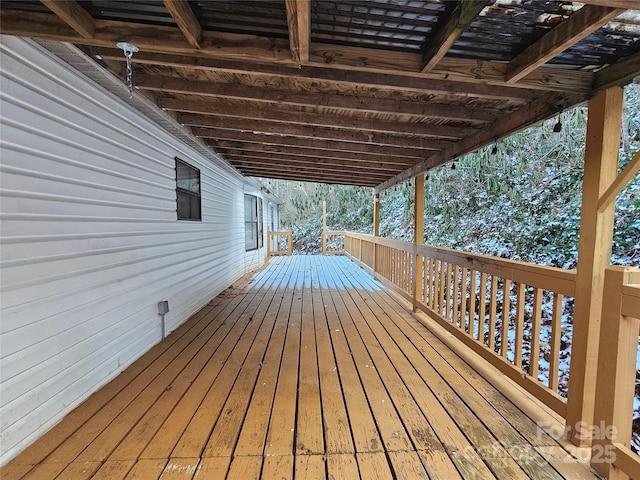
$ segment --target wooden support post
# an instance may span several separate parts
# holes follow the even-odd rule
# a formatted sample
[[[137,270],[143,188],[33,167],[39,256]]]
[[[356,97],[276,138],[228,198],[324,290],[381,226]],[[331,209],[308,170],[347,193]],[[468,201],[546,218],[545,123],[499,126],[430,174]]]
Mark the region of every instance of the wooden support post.
[[[419,175],[415,177],[414,200],[414,244],[419,245],[424,244],[424,205],[425,201],[424,188],[424,175]],[[423,265],[423,260],[417,252],[414,256],[413,289],[413,311],[416,312],[418,308],[417,305],[419,296],[422,291]]]
[[[373,236],[374,234],[373,243],[373,254],[372,265],[374,276],[377,270],[377,244],[376,239],[380,234],[380,194],[375,192],[374,197],[373,224]]]
[[[605,270],[610,264],[612,245],[614,210],[613,202],[606,208],[597,209],[601,198],[614,182],[617,174],[623,99],[623,90],[619,87],[613,87],[597,94],[589,103],[581,215],[572,346],[566,421],[569,440],[578,445],[589,445],[591,441],[589,433],[593,421],[599,333],[603,298],[603,283]]]
[[[600,348],[598,364],[597,383],[592,461],[591,466],[609,480],[620,480],[630,478],[612,464],[615,442],[628,447],[632,434],[633,403],[636,373],[637,336],[640,323],[640,319],[623,315],[623,285],[631,283],[631,269],[627,267],[610,267],[605,274],[604,295],[600,336]]]
[[[323,220],[322,239],[322,255],[326,255],[326,232],[327,228],[326,213],[326,201],[323,201],[323,211],[322,216]]]
[[[374,237],[378,237],[380,234],[379,229],[380,231],[380,194],[375,192],[374,198],[373,221],[373,233]]]

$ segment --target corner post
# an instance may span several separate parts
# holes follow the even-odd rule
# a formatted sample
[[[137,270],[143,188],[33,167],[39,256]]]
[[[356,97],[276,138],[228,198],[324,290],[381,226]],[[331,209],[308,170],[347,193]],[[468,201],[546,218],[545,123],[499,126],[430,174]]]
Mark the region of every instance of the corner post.
[[[575,300],[574,322],[566,421],[569,440],[578,445],[589,445],[591,441],[589,431],[594,419],[594,408],[599,336],[603,297],[605,269],[610,265],[613,232],[614,204],[598,209],[600,199],[615,180],[617,174],[623,99],[623,90],[619,87],[613,87],[599,93],[589,101],[589,111],[587,127],[583,186]],[[587,427],[587,432],[582,431],[581,427]]]
[[[623,315],[623,286],[631,282],[631,273],[629,267],[609,267],[605,274],[604,295],[600,333],[600,347],[597,376],[593,448],[591,465],[596,471],[610,480],[628,480],[629,476],[625,474],[613,464],[615,460],[615,442],[628,447],[632,436],[633,405],[636,371],[637,337],[640,324],[640,319]]]
[[[424,244],[424,205],[425,201],[424,188],[425,175],[419,175],[415,177],[414,200],[414,245],[420,245]],[[422,288],[422,280],[423,260],[416,248],[416,252],[414,256],[413,289],[413,311],[416,312],[417,308],[418,299],[421,294]]]

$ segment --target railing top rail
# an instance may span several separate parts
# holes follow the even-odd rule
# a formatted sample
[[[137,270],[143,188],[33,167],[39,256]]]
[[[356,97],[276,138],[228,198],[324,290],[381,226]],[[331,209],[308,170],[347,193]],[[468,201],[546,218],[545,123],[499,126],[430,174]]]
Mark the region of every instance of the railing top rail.
[[[361,234],[354,234],[349,232],[348,235],[357,238],[396,248],[405,251],[412,252],[435,259],[454,263],[460,266],[508,278],[535,287],[553,291],[566,296],[575,296],[575,282],[576,274],[575,270],[570,270],[489,256],[439,247],[424,245],[417,245],[404,241]]]

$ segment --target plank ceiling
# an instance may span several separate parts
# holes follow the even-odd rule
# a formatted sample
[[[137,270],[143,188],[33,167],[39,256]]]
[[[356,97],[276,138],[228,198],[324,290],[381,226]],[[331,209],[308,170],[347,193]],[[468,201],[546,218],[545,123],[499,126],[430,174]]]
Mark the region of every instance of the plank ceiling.
[[[185,1],[173,0],[112,1],[3,0],[0,4],[0,33],[75,43],[99,63],[126,81],[124,56],[115,43],[123,41],[133,43],[141,50],[133,55],[134,82],[138,91],[150,96],[245,175],[263,177],[373,186],[380,190],[445,163],[586,100],[604,88],[629,83],[640,74],[640,0],[590,0],[586,3],[536,0],[453,1],[443,0],[248,0]]]

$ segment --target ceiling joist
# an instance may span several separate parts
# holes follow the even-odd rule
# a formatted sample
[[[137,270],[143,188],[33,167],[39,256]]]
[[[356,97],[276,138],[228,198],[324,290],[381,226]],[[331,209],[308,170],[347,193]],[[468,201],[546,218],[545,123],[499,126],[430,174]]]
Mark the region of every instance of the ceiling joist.
[[[203,32],[199,22],[188,2],[184,0],[163,0],[164,5],[171,15],[187,40],[191,46],[200,50],[200,44]]]
[[[309,59],[310,33],[311,28],[310,23],[310,0],[285,0],[290,46],[292,60],[300,65],[308,63]]]
[[[476,18],[489,2],[487,1],[466,0],[457,3],[456,7],[443,26],[442,26],[428,43],[423,55],[423,65],[421,69],[422,73],[429,73],[435,66],[446,54],[456,41],[468,27]]]
[[[281,106],[286,105],[300,107],[325,107],[335,111],[386,114],[395,114],[416,117],[427,117],[483,123],[491,122],[503,115],[497,110],[458,105],[428,104],[392,99],[352,96],[322,93],[278,90],[260,87],[231,84],[186,81],[181,79],[147,75],[136,75],[136,82],[139,89],[178,94],[198,95],[255,102],[273,102]],[[188,101],[167,99],[160,104],[163,108],[203,113],[222,110],[225,106],[207,99]],[[264,112],[264,115],[277,115],[273,112]],[[291,122],[295,122],[295,113],[291,112],[292,116]],[[333,121],[330,114],[325,122]],[[335,122],[341,122],[337,116]]]
[[[287,147],[314,150],[322,150],[327,155],[362,154],[387,157],[390,162],[395,157],[417,160],[424,158],[427,152],[444,148],[452,143],[447,141],[428,139],[421,139],[420,147],[375,145],[335,139],[308,138],[285,135],[274,135],[225,129],[203,128],[197,128],[193,131],[198,137],[239,142],[246,142],[272,146],[282,149]]]
[[[79,5],[76,1],[70,0],[41,0],[41,2],[60,18],[60,20],[70,27],[82,37],[86,39],[94,38],[96,29],[95,22],[88,12]]]
[[[226,129],[265,134],[294,136],[312,138],[319,138],[327,140],[337,140],[375,145],[383,145],[400,147],[423,148],[422,144],[429,144],[431,139],[412,136],[405,136],[380,133],[355,131],[333,128],[328,128],[305,125],[291,125],[284,129],[282,123],[257,120],[237,119],[230,117],[202,116],[189,114],[180,117],[180,122],[187,126]],[[425,136],[430,134],[425,128]]]
[[[349,3],[302,0],[262,0],[258,2],[198,2],[183,0],[108,2],[97,1],[5,0],[0,4],[0,33],[44,40],[43,45],[75,66],[82,64],[92,74],[103,67],[126,82],[124,58],[116,43],[125,41],[139,47],[133,59],[133,76],[138,93],[170,113],[161,117],[183,123],[185,136],[190,131],[245,175],[373,186],[380,190],[451,161],[592,97],[598,90],[628,83],[640,74],[640,46],[636,40],[640,22],[640,0],[586,0],[582,8],[563,3],[534,0],[523,2],[494,2],[489,0],[431,3],[358,0]],[[114,91],[113,77],[92,76]],[[540,38],[541,21],[555,26]],[[56,42],[70,42],[80,47],[62,47]]]
[[[506,78],[507,83],[515,83],[536,69],[593,32],[625,11],[626,10],[592,5],[586,5],[551,30],[539,40],[531,45],[519,55],[509,62]]]

